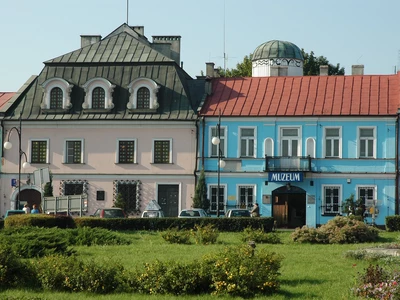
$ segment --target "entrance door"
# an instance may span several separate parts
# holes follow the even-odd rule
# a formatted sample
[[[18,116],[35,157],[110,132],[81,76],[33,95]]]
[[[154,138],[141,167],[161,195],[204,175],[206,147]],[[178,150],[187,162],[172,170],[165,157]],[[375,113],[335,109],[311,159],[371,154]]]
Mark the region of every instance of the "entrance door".
[[[37,206],[37,207],[41,207],[41,193],[36,190],[32,189],[26,189],[21,191],[21,195],[19,197],[20,205],[20,209],[22,209],[25,202],[26,202],[31,209],[34,204],[38,205]]]
[[[176,217],[178,216],[178,212],[179,190],[179,185],[158,185],[158,203],[163,211],[165,216],[168,217]]]
[[[289,228],[303,227],[306,223],[306,193],[301,188],[291,187],[291,190],[287,190],[285,186],[274,191],[272,195],[273,203],[272,208],[273,212],[273,216],[276,222],[278,227]]]

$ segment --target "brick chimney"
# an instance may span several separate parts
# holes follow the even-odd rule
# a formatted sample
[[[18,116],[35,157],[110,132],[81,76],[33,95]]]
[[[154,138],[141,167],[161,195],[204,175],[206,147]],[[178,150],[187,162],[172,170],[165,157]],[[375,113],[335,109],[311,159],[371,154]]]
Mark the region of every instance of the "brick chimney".
[[[327,65],[320,65],[320,76],[328,76],[328,72],[329,66]]]
[[[364,65],[352,65],[352,75],[364,75]]]
[[[102,35],[80,35],[81,39],[81,48],[91,45],[100,41],[102,37],[100,36]]]

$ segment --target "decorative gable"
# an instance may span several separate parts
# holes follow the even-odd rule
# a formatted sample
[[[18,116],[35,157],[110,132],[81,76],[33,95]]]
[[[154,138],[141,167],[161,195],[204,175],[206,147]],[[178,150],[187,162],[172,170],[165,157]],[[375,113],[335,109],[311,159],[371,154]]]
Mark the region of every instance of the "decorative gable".
[[[159,106],[157,95],[160,86],[157,85],[157,83],[150,79],[146,78],[138,78],[130,83],[128,86],[130,95],[128,104],[127,105],[128,110],[132,113],[145,112],[155,112]]]
[[[82,105],[84,112],[93,113],[101,113],[110,112],[114,107],[112,95],[115,85],[112,84],[107,80],[103,78],[97,77],[89,80],[83,86],[85,93],[85,99]]]
[[[44,90],[43,99],[41,106],[42,112],[45,113],[66,112],[72,107],[70,100],[71,99],[70,95],[73,85],[61,78],[50,78],[43,83],[42,86]]]

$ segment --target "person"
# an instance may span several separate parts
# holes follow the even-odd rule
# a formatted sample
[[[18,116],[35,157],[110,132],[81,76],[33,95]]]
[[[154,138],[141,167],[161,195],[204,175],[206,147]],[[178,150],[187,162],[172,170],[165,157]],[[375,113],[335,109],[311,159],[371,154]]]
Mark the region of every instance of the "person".
[[[252,210],[251,211],[251,216],[254,217],[259,217],[260,215],[260,211],[258,203],[255,203]]]
[[[24,209],[25,213],[25,214],[29,214],[31,212],[30,208],[26,202],[24,205],[23,211]]]
[[[34,204],[33,207],[32,211],[31,209],[31,214],[38,214],[39,213],[39,209],[38,209],[36,204]]]

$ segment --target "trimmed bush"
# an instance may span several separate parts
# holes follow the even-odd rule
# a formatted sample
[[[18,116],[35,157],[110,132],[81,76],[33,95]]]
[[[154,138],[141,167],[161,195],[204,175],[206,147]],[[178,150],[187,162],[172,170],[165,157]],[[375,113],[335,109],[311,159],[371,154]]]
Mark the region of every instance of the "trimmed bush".
[[[277,244],[281,243],[281,241],[277,233],[275,232],[266,233],[264,230],[260,229],[253,229],[249,227],[244,229],[242,236],[242,241],[246,242],[251,241],[258,243],[273,244]]]
[[[4,228],[19,227],[24,227],[28,226],[50,228],[54,227],[63,228],[75,228],[75,223],[73,218],[68,216],[51,215],[41,214],[18,214],[20,215],[15,215],[8,217],[4,220]]]
[[[387,216],[385,219],[385,226],[387,231],[400,231],[400,217],[399,215],[396,215],[392,216]]]
[[[161,233],[161,237],[166,241],[172,244],[191,244],[190,239],[190,232],[187,230],[179,230],[178,228],[174,228],[165,231]]]
[[[376,228],[369,226],[364,223],[353,218],[339,216],[332,219],[326,224],[316,229],[305,226],[301,228],[297,228],[291,235],[293,241],[303,243],[357,243],[372,242],[377,240],[379,236],[379,232]]]
[[[197,244],[201,244],[205,245],[210,244],[215,244],[219,235],[219,232],[213,225],[209,224],[203,226],[199,225],[195,225],[195,228],[191,232],[194,237],[196,245]]]
[[[70,244],[75,245],[81,246],[104,245],[128,245],[131,243],[128,239],[121,237],[118,233],[102,228],[96,228],[82,227],[82,228],[67,230],[69,236],[69,240]]]

